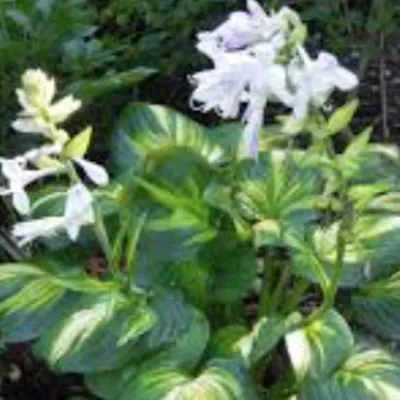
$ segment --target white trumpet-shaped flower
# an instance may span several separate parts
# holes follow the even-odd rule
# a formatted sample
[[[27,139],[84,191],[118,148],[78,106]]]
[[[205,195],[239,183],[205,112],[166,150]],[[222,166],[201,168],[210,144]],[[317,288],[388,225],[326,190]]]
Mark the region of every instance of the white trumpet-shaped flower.
[[[231,14],[227,20],[213,31],[200,33],[197,48],[213,61],[214,68],[196,73],[191,77],[195,87],[191,100],[192,107],[207,112],[214,109],[222,118],[235,118],[239,116],[242,106],[247,106],[242,120],[246,123],[241,144],[246,156],[256,158],[258,151],[258,134],[263,124],[265,109],[269,101],[278,102],[292,109],[297,119],[304,119],[311,106],[320,107],[324,105],[332,91],[336,88],[345,91],[353,89],[358,83],[357,77],[352,73],[340,65],[336,57],[328,53],[321,53],[316,60],[312,60],[301,46],[304,36],[305,29],[297,13],[288,7],[283,7],[279,12],[267,14],[255,0],[247,0],[247,12],[236,12]]]
[[[87,160],[83,158],[74,158],[73,161],[81,167],[89,179],[94,183],[99,186],[106,186],[109,182],[109,177],[107,171],[100,165],[91,161]]]
[[[292,105],[293,97],[287,86],[287,80],[286,71],[283,65],[275,63],[278,49],[273,45],[266,43],[255,44],[250,50],[244,50],[233,52],[223,52],[214,41],[208,39],[200,41],[197,48],[214,61],[214,69],[207,70],[192,75],[192,81],[196,86],[191,98],[192,107],[197,108],[204,112],[214,110],[223,118],[237,118],[242,104],[247,104],[247,110],[243,118],[246,123],[243,140],[244,144],[245,155],[254,158],[257,152],[258,132],[257,127],[261,128],[263,122],[264,110],[268,101],[278,101],[288,106]]]
[[[340,64],[335,56],[326,52],[321,52],[316,60],[311,60],[304,50],[305,49],[301,49],[299,58],[293,60],[288,69],[289,77],[295,89],[295,94],[293,106],[294,115],[296,119],[301,120],[306,117],[310,106],[321,107],[324,105],[335,88],[345,91],[349,91],[355,88],[358,84],[358,77]]]
[[[25,187],[42,178],[55,174],[60,171],[58,168],[52,168],[41,170],[37,170],[25,169],[26,165],[25,161],[17,158],[15,159],[6,159],[0,158],[1,169],[3,176],[8,180],[8,187],[0,187],[0,195],[4,196],[11,195],[12,197],[12,202],[14,207],[20,214],[25,215],[30,212],[30,201],[25,189]]]
[[[51,237],[64,229],[72,241],[76,241],[79,235],[82,226],[89,225],[94,223],[95,217],[93,207],[93,197],[87,188],[81,183],[76,183],[68,192],[63,216],[49,217],[17,223],[13,229],[13,236],[17,239],[20,246],[23,246],[41,237]]]
[[[39,69],[35,70],[29,70],[22,76],[22,87],[16,90],[18,100],[23,110],[19,113],[19,117],[12,123],[12,127],[16,130],[25,133],[41,134],[50,137],[56,141],[60,138],[55,131],[55,125],[65,121],[69,116],[78,110],[81,106],[81,101],[74,99],[73,96],[68,96],[52,104],[56,91],[55,79],[49,77]]]

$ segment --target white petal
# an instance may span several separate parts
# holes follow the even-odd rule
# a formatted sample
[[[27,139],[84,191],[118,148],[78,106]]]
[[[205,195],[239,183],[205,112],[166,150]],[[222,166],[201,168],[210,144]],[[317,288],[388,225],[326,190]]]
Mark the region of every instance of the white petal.
[[[269,18],[260,4],[259,4],[254,0],[247,0],[247,9],[248,9],[251,16],[253,18],[258,21],[267,21]]]
[[[297,92],[294,98],[293,110],[295,119],[299,121],[303,120],[307,116],[310,100],[311,100],[309,91],[305,88],[300,88]]]
[[[14,130],[24,133],[40,134],[47,135],[49,131],[49,125],[45,121],[40,118],[31,118],[19,118],[12,123],[11,125]]]
[[[20,246],[22,246],[42,236],[48,237],[56,233],[63,225],[64,220],[63,217],[47,217],[45,218],[22,222],[15,224],[12,231],[13,236],[17,238]]]
[[[339,66],[332,72],[332,76],[334,80],[335,84],[340,90],[344,91],[348,91],[354,89],[359,83],[357,76],[350,71],[343,67]]]
[[[78,237],[81,227],[86,224],[94,222],[94,213],[92,208],[93,198],[88,189],[81,183],[77,183],[68,191],[64,214],[64,225],[71,240],[75,241]]]
[[[244,157],[253,158],[253,159],[257,158],[259,149],[259,133],[263,125],[264,113],[263,108],[252,112],[248,119],[243,133],[242,144],[242,148]]]
[[[60,100],[50,107],[49,112],[49,116],[53,123],[59,123],[63,122],[72,114],[80,108],[82,104],[80,100],[76,100],[73,96],[69,95]]]
[[[12,202],[15,209],[22,215],[28,215],[30,211],[30,201],[28,196],[26,192],[22,189],[21,190],[15,191],[12,194]]]
[[[289,107],[292,105],[294,100],[293,95],[288,88],[286,71],[284,67],[280,65],[273,65],[267,69],[265,73],[268,78],[268,84],[270,93],[278,100],[285,105]]]
[[[93,162],[83,159],[74,159],[74,160],[78,165],[82,167],[88,177],[96,184],[100,186],[104,186],[108,184],[109,183],[109,179],[107,171],[101,166]]]

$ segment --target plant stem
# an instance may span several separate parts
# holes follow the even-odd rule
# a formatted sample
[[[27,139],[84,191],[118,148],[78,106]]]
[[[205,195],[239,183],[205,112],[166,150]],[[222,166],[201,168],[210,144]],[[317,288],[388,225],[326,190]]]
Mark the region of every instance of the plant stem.
[[[263,283],[261,293],[259,308],[259,317],[265,316],[269,313],[271,301],[271,294],[274,276],[275,262],[275,255],[273,251],[270,251],[268,255],[264,258],[264,268]]]
[[[95,206],[95,217],[94,230],[107,261],[109,267],[111,272],[116,277],[118,273],[118,267],[113,262],[113,258],[112,249],[107,232],[105,227],[103,218],[98,208]]]
[[[388,116],[387,93],[387,86],[385,77],[386,69],[386,61],[384,51],[385,53],[385,35],[382,31],[380,34],[380,93],[381,106],[382,116],[382,122],[383,138],[385,142],[389,142],[390,138],[390,135],[388,123]]]
[[[344,264],[344,259],[348,235],[352,225],[353,217],[353,210],[352,205],[348,198],[347,191],[347,186],[343,179],[341,172],[337,171],[341,183],[340,198],[344,204],[344,210],[337,234],[337,241],[336,239],[337,249],[334,274],[329,285],[325,291],[324,289],[324,298],[322,304],[318,308],[299,323],[292,327],[292,331],[299,329],[312,323],[324,314],[329,309],[334,305],[339,286]]]
[[[283,291],[291,276],[290,264],[289,266],[288,262],[284,267],[284,268],[281,274],[277,285],[276,288],[271,297],[269,309],[271,313],[275,312],[278,306],[278,301],[282,299],[281,298]]]
[[[304,294],[310,286],[309,282],[305,280],[301,280],[296,286],[293,291],[293,292],[288,301],[283,309],[283,313],[289,313],[291,312],[297,307],[301,300]]]

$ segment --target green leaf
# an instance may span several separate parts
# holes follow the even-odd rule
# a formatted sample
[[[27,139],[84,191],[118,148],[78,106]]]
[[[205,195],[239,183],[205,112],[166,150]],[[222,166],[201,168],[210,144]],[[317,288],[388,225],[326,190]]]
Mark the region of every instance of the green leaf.
[[[174,369],[166,367],[155,369],[150,369],[144,372],[134,379],[126,389],[120,400],[157,400],[161,399],[166,400],[240,400],[257,400],[259,397],[248,376],[246,371],[238,361],[226,360],[216,360],[208,363],[206,368],[198,377],[193,378]]]
[[[397,272],[389,278],[363,286],[358,293],[354,294],[352,298],[352,304],[354,308],[357,320],[366,327],[383,338],[391,340],[400,340],[400,272]]]
[[[302,329],[291,333],[286,336],[286,345],[294,370],[299,381],[308,380],[323,380],[328,378],[335,370],[349,355],[353,349],[354,341],[352,333],[344,318],[334,310],[329,310],[320,318],[314,321]]]
[[[375,349],[353,354],[336,370],[331,378],[325,381],[316,381],[305,386],[299,396],[303,400],[341,400],[345,399],[358,400],[394,400],[399,398],[400,394],[400,365],[399,360],[391,357],[383,351],[378,349]]]
[[[292,154],[281,151],[274,151],[267,153],[261,153],[256,163],[251,162],[244,166],[243,176],[239,182],[240,188],[236,198],[239,209],[244,217],[248,220],[261,224],[256,226],[256,244],[260,246],[274,244],[281,244],[286,231],[302,229],[308,222],[316,217],[315,208],[315,199],[320,189],[319,177],[314,169],[304,167],[296,160]],[[274,228],[266,233],[266,224]]]
[[[214,358],[237,358],[239,354],[237,347],[237,342],[249,333],[247,328],[243,325],[229,325],[218,330],[212,335],[209,347],[208,353]]]
[[[398,249],[400,244],[400,217],[395,215],[388,215],[370,214],[357,218],[347,241],[344,257],[344,265],[340,285],[346,287],[353,287],[365,282],[387,275],[393,266],[400,262]],[[310,239],[305,241],[298,236],[291,236],[290,246],[294,249],[294,271],[302,276],[307,278],[314,282],[329,281],[334,273],[337,254],[337,236],[340,223],[336,222],[324,228],[316,228]],[[317,275],[318,270],[324,272],[326,278]]]
[[[41,337],[36,347],[37,354],[46,359],[53,369],[64,372],[88,372],[101,371],[116,368],[128,362],[133,356],[131,352],[139,338],[153,327],[156,322],[156,317],[149,307],[137,304],[137,300],[129,299],[116,292],[104,295],[92,296],[80,302],[59,322]]]
[[[200,260],[211,268],[212,276],[211,290],[209,294],[209,302],[212,304],[222,304],[233,303],[243,298],[248,291],[257,276],[257,262],[255,253],[252,245],[247,242],[241,242],[233,235],[221,231],[218,237],[202,249],[199,255]]]
[[[255,325],[250,333],[239,340],[235,345],[235,347],[249,367],[255,365],[277,345],[280,339],[284,337],[290,330],[292,326],[301,320],[301,316],[295,313],[287,317],[276,316],[266,317],[262,317]]]
[[[78,134],[71,139],[67,144],[63,152],[65,156],[72,159],[76,158],[80,159],[84,157],[86,154],[90,144],[92,135],[92,127],[87,127]]]
[[[347,147],[342,157],[345,158],[349,157],[353,157],[362,153],[367,150],[371,135],[373,131],[373,127],[368,127],[362,131],[358,136],[353,139]]]
[[[330,118],[327,125],[327,128],[330,134],[334,134],[344,130],[349,125],[353,118],[357,110],[360,102],[356,99],[350,101],[343,106],[336,110]]]
[[[131,103],[124,111],[117,124],[113,140],[112,159],[115,173],[123,173],[137,166],[146,158],[150,159],[160,154],[167,153],[176,148],[182,148],[190,151],[210,163],[215,163],[221,156],[221,150],[206,133],[203,127],[183,115],[163,106],[140,103]]]
[[[150,300],[149,305],[157,317],[157,322],[149,332],[144,335],[138,343],[136,359],[142,354],[148,354],[160,349],[162,347],[172,343],[184,332],[188,329],[192,316],[192,308],[185,302],[181,293],[177,291],[161,289],[155,293],[154,297]]]
[[[100,373],[86,375],[85,380],[87,385],[94,393],[107,400],[120,399],[126,388],[133,379],[141,373],[149,369],[158,368],[162,366],[168,366],[168,368],[186,369],[190,370],[194,369],[202,356],[209,339],[209,327],[207,321],[201,313],[192,308],[192,316],[188,330],[184,332],[168,347],[155,354],[151,354],[149,358],[143,358],[118,370],[108,371]]]
[[[155,73],[157,70],[143,67],[139,67],[134,69],[114,74],[95,80],[82,80],[75,82],[67,87],[65,90],[66,93],[70,93],[82,100],[85,105],[86,105],[112,92],[128,87],[134,86],[140,83]]]

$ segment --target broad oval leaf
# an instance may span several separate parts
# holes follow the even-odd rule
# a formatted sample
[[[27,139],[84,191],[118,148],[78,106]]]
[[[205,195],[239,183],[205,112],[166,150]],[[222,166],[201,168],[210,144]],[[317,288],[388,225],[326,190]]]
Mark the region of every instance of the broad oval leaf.
[[[296,375],[299,381],[308,380],[322,380],[327,379],[344,360],[346,360],[353,349],[354,343],[352,332],[343,317],[334,310],[329,310],[322,316],[300,330],[294,331],[286,336],[286,346]]]
[[[353,354],[337,369],[331,378],[325,381],[316,381],[305,386],[301,392],[299,397],[303,400],[341,400],[345,399],[358,400],[397,400],[400,396],[400,365],[399,360],[390,356],[382,350],[376,349]]]
[[[133,103],[126,108],[118,121],[113,142],[112,155],[112,163],[116,172],[123,173],[129,170],[151,154],[163,152],[178,147],[192,150],[195,154],[200,155],[210,163],[214,163],[220,159],[222,153],[220,147],[212,142],[203,127],[181,114],[167,107],[159,105],[151,105],[143,103]]]
[[[389,278],[384,280],[372,283],[361,288],[359,292],[353,295],[352,300],[352,304],[354,308],[356,317],[360,323],[383,338],[391,340],[400,340],[400,272],[397,272]]]
[[[207,367],[198,377],[194,378],[170,368],[151,369],[146,371],[133,380],[122,396],[121,400],[228,400],[256,400],[259,398],[256,390],[252,384],[247,372],[240,363],[234,360],[215,360],[208,363]]]
[[[163,366],[170,368],[174,367],[178,370],[183,369],[190,371],[196,367],[207,345],[209,338],[209,327],[207,321],[201,313],[194,309],[192,309],[192,317],[188,330],[184,332],[168,347],[159,352],[143,358],[118,370],[86,375],[85,380],[89,388],[97,395],[107,400],[120,399],[122,395],[127,389],[128,385],[140,374],[150,369],[157,369]]]
[[[35,347],[36,352],[50,364],[54,369],[64,372],[87,372],[102,371],[117,368],[126,363],[133,357],[132,351],[138,339],[155,325],[157,317],[149,307],[137,304],[137,300],[128,299],[117,292],[112,292],[108,294],[87,297],[77,304],[68,315],[45,333],[44,333]]]

